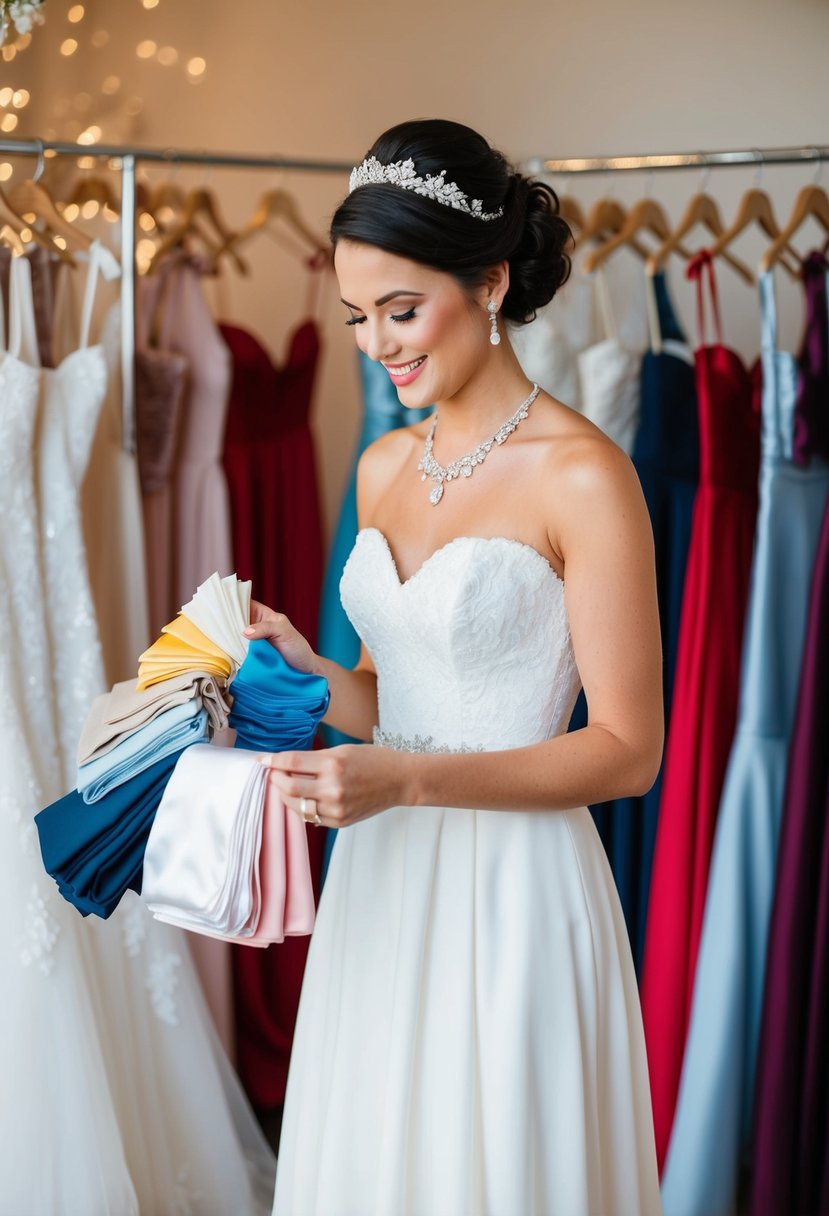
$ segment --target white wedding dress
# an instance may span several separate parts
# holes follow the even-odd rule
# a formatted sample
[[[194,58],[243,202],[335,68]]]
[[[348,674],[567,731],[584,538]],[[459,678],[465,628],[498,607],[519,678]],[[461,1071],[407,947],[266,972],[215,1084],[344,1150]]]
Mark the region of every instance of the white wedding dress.
[[[9,352],[0,351],[0,552],[0,1024],[0,1216],[254,1216],[267,1210],[272,1196],[273,1160],[213,1030],[182,933],[156,923],[132,892],[110,920],[84,919],[61,897],[41,862],[33,816],[74,784],[74,753],[84,716],[104,681],[82,537],[79,491],[107,382],[103,349],[83,343],[54,370],[38,367],[28,261],[17,257],[11,267]],[[93,294],[98,260],[93,251],[86,297]]]
[[[435,807],[394,808],[339,832],[311,944],[291,1062],[278,1166],[274,1212],[283,1216],[647,1216],[660,1210],[649,1087],[638,994],[625,925],[604,851],[587,810],[504,812]],[[579,686],[561,580],[538,552],[517,540],[460,537],[437,551],[402,584],[384,536],[371,527],[360,532],[341,579],[342,602],[377,665],[381,742],[393,747],[502,750],[507,773],[510,750],[565,732]]]

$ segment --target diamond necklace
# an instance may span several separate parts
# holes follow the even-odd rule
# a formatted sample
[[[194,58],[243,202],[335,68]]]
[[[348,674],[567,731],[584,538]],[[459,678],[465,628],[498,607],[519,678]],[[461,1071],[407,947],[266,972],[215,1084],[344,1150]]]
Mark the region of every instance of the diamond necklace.
[[[423,453],[417,467],[421,471],[423,482],[429,477],[436,483],[429,496],[432,505],[437,505],[441,501],[444,491],[444,483],[455,479],[459,476],[470,477],[476,466],[482,464],[494,444],[501,445],[515,431],[519,423],[528,416],[529,409],[539,393],[540,389],[538,384],[534,382],[532,391],[511,417],[502,424],[493,435],[486,439],[472,452],[461,457],[444,467],[433,457],[433,441],[438,419],[436,412],[425,441]]]

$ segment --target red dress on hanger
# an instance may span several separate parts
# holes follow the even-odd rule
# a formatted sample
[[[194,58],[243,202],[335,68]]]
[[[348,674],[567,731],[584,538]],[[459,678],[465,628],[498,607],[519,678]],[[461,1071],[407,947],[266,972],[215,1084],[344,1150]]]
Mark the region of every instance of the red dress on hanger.
[[[687,276],[696,280],[700,345],[695,353],[700,439],[700,482],[695,504],[682,606],[676,672],[654,856],[644,957],[641,995],[648,1056],[658,1156],[661,1168],[668,1145],[681,1070],[718,806],[736,723],[743,633],[748,597],[758,499],[760,416],[755,401],[760,365],[749,371],[737,354],[722,343],[713,266],[706,250],[690,262]],[[717,342],[704,346],[704,276],[708,276]]]
[[[252,579],[254,598],[286,614],[296,628],[315,646],[323,572],[322,527],[313,439],[308,421],[320,348],[319,329],[312,318],[301,323],[292,334],[286,363],[276,368],[257,337],[238,327],[222,324],[221,332],[233,356],[233,377],[223,456],[230,497],[234,566],[239,579]],[[292,1041],[309,941],[308,937],[292,937],[266,950],[234,948],[234,977],[237,1068],[253,1105],[261,1109],[273,1109],[283,1103]],[[315,892],[318,898],[324,833],[308,828],[308,838]]]

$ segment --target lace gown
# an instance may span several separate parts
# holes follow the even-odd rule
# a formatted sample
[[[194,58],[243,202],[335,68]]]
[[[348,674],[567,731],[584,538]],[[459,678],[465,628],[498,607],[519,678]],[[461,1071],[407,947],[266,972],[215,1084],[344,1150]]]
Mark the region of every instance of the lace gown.
[[[0,513],[16,527],[0,529],[0,772],[0,991],[0,1145],[0,1216],[169,1216],[173,1213],[207,1216],[261,1212],[267,1205],[272,1159],[215,1037],[181,934],[156,924],[133,896],[108,922],[85,921],[62,899],[40,863],[32,815],[74,784],[74,754],[84,715],[104,682],[81,531],[79,490],[106,386],[103,350],[86,344],[89,311],[85,307],[83,344],[52,371],[38,368],[30,279],[25,258],[12,263],[10,353],[0,355]],[[86,294],[90,301],[97,271],[94,254]]]
[[[307,1216],[434,1216],[539,1214],[644,1216],[660,1211],[646,1060],[634,971],[625,926],[606,858],[587,808],[545,813],[397,807],[339,832],[311,944],[288,1083],[274,1212]],[[367,528],[359,534],[341,581],[342,601],[377,665],[381,741],[394,747],[418,746],[425,736],[441,747],[503,750],[530,744],[564,732],[579,688],[561,580],[537,551],[515,540],[461,537],[437,551],[402,584],[383,534]]]

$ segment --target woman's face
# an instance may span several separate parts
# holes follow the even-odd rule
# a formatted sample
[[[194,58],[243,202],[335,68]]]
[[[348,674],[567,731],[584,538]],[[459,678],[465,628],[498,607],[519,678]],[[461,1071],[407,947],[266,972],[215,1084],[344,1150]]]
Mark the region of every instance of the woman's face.
[[[486,289],[481,289],[481,302],[448,274],[362,243],[342,239],[336,246],[335,265],[343,301],[350,315],[346,323],[354,326],[358,346],[369,358],[383,363],[399,395],[401,403],[410,408],[421,408],[450,398],[465,385],[487,354],[489,325],[485,307]]]

